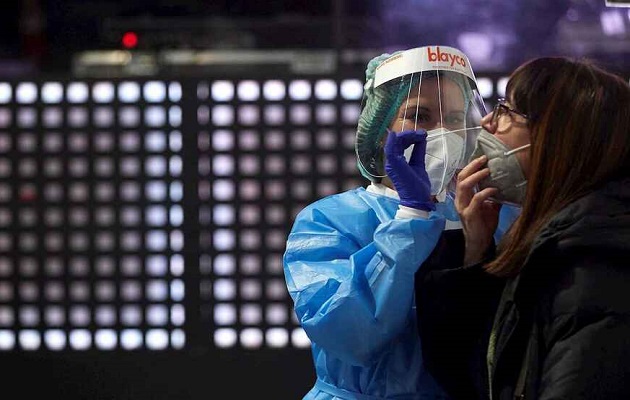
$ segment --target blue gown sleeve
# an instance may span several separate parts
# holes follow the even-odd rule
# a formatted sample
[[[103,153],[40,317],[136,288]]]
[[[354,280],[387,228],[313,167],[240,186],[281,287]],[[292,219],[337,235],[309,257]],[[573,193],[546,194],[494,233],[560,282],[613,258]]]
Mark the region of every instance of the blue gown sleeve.
[[[433,249],[445,224],[444,218],[433,212],[428,219],[393,219],[382,210],[368,207],[357,201],[345,201],[343,195],[321,200],[306,208],[297,216],[288,238],[283,261],[287,286],[301,325],[311,341],[335,357],[355,365],[368,365],[410,321],[414,292],[414,274]]]

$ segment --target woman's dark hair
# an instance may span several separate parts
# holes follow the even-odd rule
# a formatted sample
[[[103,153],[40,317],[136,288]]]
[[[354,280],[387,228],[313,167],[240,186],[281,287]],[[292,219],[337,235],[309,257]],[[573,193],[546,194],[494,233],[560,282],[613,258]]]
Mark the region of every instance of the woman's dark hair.
[[[606,71],[589,61],[575,60],[559,57],[545,57],[532,60],[518,67],[511,76],[506,87],[506,97],[515,108],[529,116],[528,124],[531,134],[530,165],[526,196],[524,200],[521,214],[499,246],[499,256],[485,267],[488,272],[496,275],[513,276],[519,272],[536,236],[557,212],[572,202],[612,179],[628,175],[630,166],[630,86],[622,78]]]

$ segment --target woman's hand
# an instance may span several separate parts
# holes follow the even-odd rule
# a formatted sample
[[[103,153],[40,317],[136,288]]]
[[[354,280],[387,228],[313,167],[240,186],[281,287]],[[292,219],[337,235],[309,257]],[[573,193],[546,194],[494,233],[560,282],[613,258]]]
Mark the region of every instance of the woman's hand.
[[[484,155],[475,159],[463,168],[457,176],[455,206],[460,216],[466,243],[464,259],[464,265],[470,265],[482,261],[483,256],[493,242],[493,235],[497,227],[501,205],[488,199],[497,193],[497,188],[486,188],[480,191],[476,191],[477,184],[489,175],[490,171],[486,166],[488,156]]]

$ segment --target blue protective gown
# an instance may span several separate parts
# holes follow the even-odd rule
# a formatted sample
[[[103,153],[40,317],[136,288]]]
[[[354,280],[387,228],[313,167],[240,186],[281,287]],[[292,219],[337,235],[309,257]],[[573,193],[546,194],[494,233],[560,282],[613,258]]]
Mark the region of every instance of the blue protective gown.
[[[520,215],[521,209],[520,207],[504,204],[501,208],[499,216],[499,220],[497,228],[494,234],[495,243],[498,243],[503,236],[507,231],[511,225],[516,219]]]
[[[286,251],[283,258],[285,278],[300,323],[310,339],[317,378],[315,385],[305,396],[304,400],[341,399],[448,399],[423,366],[420,342],[417,332],[414,305],[414,274],[433,249],[445,226],[445,218],[435,211],[428,218],[394,219],[399,203],[398,199],[357,188],[324,198],[308,206],[299,213],[288,237]]]

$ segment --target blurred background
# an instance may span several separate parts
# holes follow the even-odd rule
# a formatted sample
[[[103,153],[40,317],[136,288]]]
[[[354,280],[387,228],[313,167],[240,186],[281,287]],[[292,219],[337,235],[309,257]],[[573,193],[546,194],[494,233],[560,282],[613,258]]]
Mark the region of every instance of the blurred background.
[[[352,52],[404,48],[426,43],[456,46],[468,53],[477,71],[508,71],[529,57],[547,54],[559,54],[594,58],[621,69],[629,63],[628,12],[621,0],[534,0],[528,1],[470,0],[465,2],[430,0],[402,0],[393,5],[383,0],[301,1],[271,1],[260,3],[250,0],[218,1],[178,0],[130,0],[122,2],[115,0],[17,0],[3,4],[0,42],[1,74],[5,76],[23,75],[35,72],[88,74],[89,68],[97,64],[110,65],[109,73],[114,73],[112,50],[134,50],[133,56],[117,62],[127,62],[118,73],[147,75],[172,71],[175,65],[186,65],[188,71],[193,58],[201,52],[215,51],[227,58],[224,52],[259,52],[299,50],[311,51],[336,50],[341,52],[338,63],[353,63],[358,57]],[[92,71],[89,75],[106,72]]]
[[[508,74],[520,63],[542,54],[590,58],[627,79],[630,75],[630,8],[615,0],[468,0],[398,0],[275,1],[111,0],[19,0],[3,3],[0,24],[0,363],[4,364],[3,397],[85,399],[185,399],[270,397],[276,399],[299,399],[315,382],[308,339],[295,319],[283,277],[282,254],[293,218],[304,206],[321,197],[367,183],[357,171],[353,145],[366,63],[380,53],[427,45],[449,45],[463,50],[469,57],[489,109],[503,93]]]

